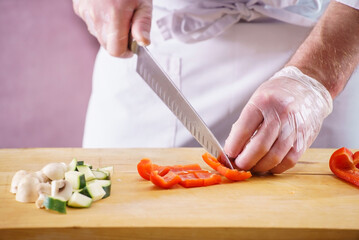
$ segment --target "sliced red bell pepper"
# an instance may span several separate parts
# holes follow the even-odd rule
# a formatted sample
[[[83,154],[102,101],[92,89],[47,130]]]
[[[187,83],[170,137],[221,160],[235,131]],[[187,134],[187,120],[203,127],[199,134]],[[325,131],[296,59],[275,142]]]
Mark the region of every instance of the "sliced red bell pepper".
[[[353,158],[354,166],[355,164],[356,168],[359,168],[359,151],[358,151],[354,153]]]
[[[236,169],[230,169],[222,165],[221,164],[217,159],[208,153],[206,153],[202,155],[203,160],[211,167],[218,171],[220,174],[224,176],[230,180],[235,181],[241,181],[249,178],[253,175],[248,171],[240,171]]]
[[[249,178],[252,176],[251,172],[247,171],[240,171],[236,169],[230,169],[221,165],[221,166],[218,167],[217,170],[220,174],[224,176],[228,179],[234,181],[241,181]]]
[[[180,165],[168,166],[169,170],[173,172],[179,172],[195,170],[202,170],[200,166],[197,164],[191,164],[187,165]]]
[[[165,175],[169,172],[170,168],[167,166],[161,166],[154,164],[151,163],[153,162],[149,159],[145,158],[138,163],[137,168],[138,172],[140,175],[142,177],[147,180],[150,180],[150,176],[151,172],[156,170],[160,176],[164,176]]]
[[[203,172],[197,171],[199,172],[195,172],[196,176],[199,178],[203,179],[203,186],[208,186],[217,184],[221,183],[222,179],[222,177],[220,175],[209,172],[208,171],[204,172],[203,170]]]
[[[152,163],[150,159],[145,158],[140,161],[137,166],[137,169],[141,177],[147,180],[149,180],[157,186],[164,188],[169,188],[178,183],[185,187],[199,187],[212,185],[220,183],[222,179],[220,175],[212,173],[206,170],[202,170],[198,164],[181,165],[167,166],[160,166]]]
[[[203,179],[197,178],[197,177],[194,172],[181,172],[176,174],[178,174],[179,177],[180,175],[181,181],[178,183],[182,186],[187,188],[194,187],[200,187],[204,186],[204,184]]]
[[[212,169],[217,170],[217,167],[221,165],[221,163],[215,158],[208,153],[206,153],[208,152],[204,153],[202,157],[203,159]]]
[[[137,168],[139,175],[143,178],[147,180],[150,180],[150,176],[152,169],[152,165],[153,165],[151,160],[146,158],[144,159],[143,159],[137,164]]]
[[[204,170],[191,170],[193,171],[178,172],[177,174],[181,177],[181,181],[179,184],[184,187],[188,188],[193,187],[197,187],[208,186],[218,184],[220,183],[222,179],[220,175],[212,173],[208,171]]]
[[[169,171],[166,175],[162,176],[159,175],[158,171],[152,171],[150,177],[150,181],[155,185],[159,187],[167,189],[172,187],[180,182],[181,182],[181,180],[180,176],[173,172]]]
[[[359,170],[354,163],[353,159],[355,158],[358,159],[358,154],[354,155],[349,149],[343,147],[335,151],[331,156],[329,163],[330,168],[333,173],[338,177],[359,187]]]

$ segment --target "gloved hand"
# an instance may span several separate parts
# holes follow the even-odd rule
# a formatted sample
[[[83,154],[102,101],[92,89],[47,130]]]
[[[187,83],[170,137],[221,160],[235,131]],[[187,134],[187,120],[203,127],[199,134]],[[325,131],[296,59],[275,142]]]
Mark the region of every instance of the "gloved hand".
[[[84,20],[87,25],[89,32],[97,38],[99,42],[111,55],[124,58],[132,56],[132,54],[128,49],[128,36],[131,27],[132,37],[141,45],[148,45],[150,42],[150,33],[152,13],[152,0],[73,0],[74,12]]]
[[[224,150],[230,158],[235,158],[235,163],[240,169],[249,170],[256,172],[264,172],[281,173],[294,166],[300,157],[309,146],[313,143],[319,132],[324,118],[331,113],[333,101],[331,95],[323,85],[314,79],[304,74],[296,67],[290,66],[283,69],[275,74],[272,78],[265,82],[256,90],[243,110],[239,118],[233,125],[230,134],[225,143]]]

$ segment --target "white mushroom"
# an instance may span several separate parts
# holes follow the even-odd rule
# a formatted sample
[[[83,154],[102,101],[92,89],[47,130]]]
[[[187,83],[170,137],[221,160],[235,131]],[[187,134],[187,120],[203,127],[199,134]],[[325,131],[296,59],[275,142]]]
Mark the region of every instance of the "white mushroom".
[[[59,180],[64,178],[64,175],[67,170],[67,165],[64,163],[50,163],[43,167],[43,169],[41,170],[49,179],[54,180]]]
[[[40,182],[41,183],[45,183],[50,181],[50,180],[42,171],[38,171],[33,174],[37,177]]]
[[[18,185],[16,195],[16,201],[23,202],[35,202],[39,195],[38,192],[38,184],[40,183],[38,179],[31,174],[28,174],[21,178],[21,179]]]
[[[64,201],[68,201],[70,198],[72,194],[72,186],[70,182],[66,180],[55,180],[51,182],[51,196],[56,198],[60,198],[64,200]]]
[[[37,185],[37,189],[39,196],[35,203],[35,205],[39,208],[44,208],[44,207],[43,203],[46,197],[46,196],[51,194],[51,185],[48,181],[47,183],[40,183]]]
[[[51,195],[51,185],[48,181],[48,183],[39,183],[37,186],[37,190],[40,195],[42,194]]]
[[[44,208],[44,207],[43,203],[46,197],[46,194],[41,193],[35,203],[36,207],[40,208]]]
[[[28,174],[28,172],[24,170],[18,170],[20,171],[16,172],[12,179],[11,185],[10,192],[15,194],[17,191],[18,185],[20,181],[24,176]]]

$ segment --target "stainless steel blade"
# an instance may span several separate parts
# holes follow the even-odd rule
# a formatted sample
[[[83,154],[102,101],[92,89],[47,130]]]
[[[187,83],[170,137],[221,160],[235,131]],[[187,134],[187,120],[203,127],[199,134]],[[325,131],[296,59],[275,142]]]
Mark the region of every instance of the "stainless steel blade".
[[[218,141],[195,110],[166,73],[154,59],[146,47],[138,46],[134,41],[130,49],[138,55],[137,66],[136,70],[139,74],[167,106],[172,112],[190,132],[197,141],[211,154],[216,157],[220,157],[220,161],[226,166],[233,169],[231,162],[226,155]]]

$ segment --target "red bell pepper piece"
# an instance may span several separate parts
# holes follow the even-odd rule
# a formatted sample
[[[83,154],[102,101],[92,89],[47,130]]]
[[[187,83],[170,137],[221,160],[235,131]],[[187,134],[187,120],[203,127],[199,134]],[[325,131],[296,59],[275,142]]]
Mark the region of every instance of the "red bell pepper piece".
[[[180,175],[181,181],[178,183],[182,186],[187,188],[194,187],[200,187],[204,186],[204,184],[203,179],[197,178],[194,172],[184,172],[180,173],[176,173],[178,174],[179,177]]]
[[[160,176],[158,173],[158,171],[152,171],[150,177],[150,181],[155,185],[159,187],[167,189],[172,187],[180,182],[181,180],[180,176],[170,171],[165,175],[164,176]]]
[[[359,151],[358,151],[354,153],[353,158],[354,166],[355,164],[356,168],[359,168]]]
[[[181,177],[181,181],[179,184],[182,186],[187,188],[192,187],[197,187],[208,186],[218,184],[220,183],[222,179],[220,175],[212,173],[208,171],[204,170],[197,170],[193,171],[182,172],[176,173]]]
[[[157,186],[164,188],[170,188],[174,185],[178,183],[185,187],[199,187],[212,185],[220,183],[222,179],[221,176],[202,169],[198,164],[181,165],[167,166],[160,166],[152,163],[150,159],[145,158],[140,161],[137,166],[137,169],[140,176],[147,180],[149,180]]]
[[[218,166],[222,165],[221,164],[219,161],[208,153],[206,153],[208,152],[204,153],[202,157],[203,159],[212,169],[217,170]]]
[[[145,158],[138,163],[137,168],[138,172],[140,175],[142,177],[147,180],[150,180],[150,175],[152,171],[158,171],[158,173],[160,176],[164,176],[165,175],[169,172],[170,168],[171,167],[165,166],[161,166],[154,164],[151,163],[153,162],[149,159]]]
[[[230,180],[235,181],[239,181],[247,179],[251,177],[253,175],[248,171],[240,171],[236,169],[230,169],[222,165],[221,164],[217,159],[208,153],[206,153],[202,155],[203,160],[211,167],[218,171],[220,174],[224,176]]]
[[[179,172],[195,170],[202,170],[200,166],[197,164],[191,164],[187,165],[180,165],[168,166],[169,170],[173,172]]]
[[[252,176],[251,172],[247,171],[240,171],[236,169],[230,169],[222,165],[218,167],[217,170],[220,174],[224,176],[230,180],[235,181],[241,181],[249,178]]]
[[[150,174],[152,170],[152,165],[153,165],[151,160],[144,158],[146,159],[142,159],[137,165],[137,168],[139,175],[143,178],[147,180],[150,180]]]
[[[335,151],[331,156],[329,163],[330,168],[333,173],[338,177],[359,187],[359,170],[354,163],[354,159],[358,160],[359,153],[356,152],[354,155],[349,149],[343,147]]]

